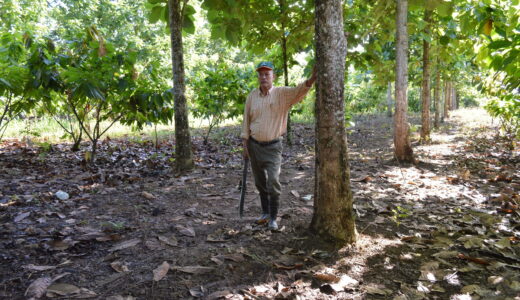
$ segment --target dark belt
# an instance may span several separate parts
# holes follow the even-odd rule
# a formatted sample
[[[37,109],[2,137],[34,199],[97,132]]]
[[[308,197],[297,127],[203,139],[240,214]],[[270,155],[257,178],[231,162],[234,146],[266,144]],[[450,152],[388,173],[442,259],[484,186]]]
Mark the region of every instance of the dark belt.
[[[263,142],[255,140],[254,138],[250,136],[249,139],[253,142],[257,144],[262,146],[266,146],[270,145],[275,144],[281,141],[281,138],[279,138],[269,141]]]

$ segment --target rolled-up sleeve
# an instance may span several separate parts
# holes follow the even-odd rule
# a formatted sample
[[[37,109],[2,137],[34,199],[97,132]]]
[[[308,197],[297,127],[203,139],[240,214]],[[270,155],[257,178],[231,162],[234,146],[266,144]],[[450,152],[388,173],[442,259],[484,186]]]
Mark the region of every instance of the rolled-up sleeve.
[[[306,95],[309,91],[311,87],[306,86],[306,82],[305,81],[295,87],[282,87],[281,89],[282,97],[283,101],[287,108],[301,101]]]
[[[251,99],[251,95],[249,95],[246,101],[245,107],[244,109],[243,120],[241,138],[244,139],[249,139],[250,133],[250,115]]]

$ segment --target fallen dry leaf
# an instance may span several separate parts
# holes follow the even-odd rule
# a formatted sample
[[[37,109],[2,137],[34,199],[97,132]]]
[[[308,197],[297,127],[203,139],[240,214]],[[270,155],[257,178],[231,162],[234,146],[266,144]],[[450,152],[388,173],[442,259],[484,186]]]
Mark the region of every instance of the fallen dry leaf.
[[[143,197],[149,200],[154,200],[157,198],[152,194],[148,192],[144,191],[141,194]]]
[[[322,282],[326,282],[329,283],[333,282],[337,282],[341,279],[338,276],[331,274],[318,273],[313,275],[314,278]]]
[[[193,237],[197,236],[196,235],[194,229],[190,227],[185,227],[181,225],[177,225],[176,228],[180,233],[186,236]]]
[[[274,266],[278,269],[285,270],[294,270],[292,269],[302,268],[304,265],[302,263],[298,263],[291,265],[288,266],[275,263],[274,262]]]
[[[113,295],[114,296],[111,296],[105,299],[108,300],[135,300],[136,298],[132,296]]]
[[[24,295],[30,298],[37,299],[44,295],[47,289],[52,283],[53,282],[52,278],[48,277],[43,277],[37,279],[31,283],[25,292]]]
[[[212,267],[194,266],[185,266],[183,267],[174,267],[174,269],[175,269],[182,272],[192,274],[203,274],[211,272],[214,270]]]
[[[111,251],[111,252],[121,250],[127,248],[132,247],[140,243],[140,239],[137,238],[129,240],[125,241],[124,241],[115,245],[111,248],[108,250]]]
[[[14,222],[17,223],[21,221],[27,217],[32,213],[30,212],[24,212],[26,213],[21,213],[14,218]]]
[[[160,241],[170,246],[174,246],[174,247],[178,245],[178,242],[176,238],[172,236],[170,237],[162,235],[159,235],[158,238]]]
[[[462,259],[468,260],[475,263],[483,265],[488,265],[491,263],[487,261],[486,260],[469,256],[463,255],[465,254],[460,253],[459,255],[458,253],[458,257]]]
[[[28,264],[30,265],[26,265],[22,266],[22,268],[33,271],[42,271],[51,270],[57,268],[54,266],[39,266],[32,264]]]
[[[153,280],[155,281],[159,281],[165,277],[170,268],[170,266],[165,260],[162,264],[155,269],[153,271]]]
[[[48,297],[69,296],[67,295],[77,294],[80,292],[80,288],[74,285],[69,284],[65,283],[55,283],[48,287],[47,290],[46,296]]]
[[[129,269],[127,265],[119,261],[115,261],[110,264],[110,265],[113,269],[119,273],[128,272],[129,272]]]
[[[300,198],[300,194],[295,190],[291,190],[291,192],[290,192],[294,197],[299,198]]]

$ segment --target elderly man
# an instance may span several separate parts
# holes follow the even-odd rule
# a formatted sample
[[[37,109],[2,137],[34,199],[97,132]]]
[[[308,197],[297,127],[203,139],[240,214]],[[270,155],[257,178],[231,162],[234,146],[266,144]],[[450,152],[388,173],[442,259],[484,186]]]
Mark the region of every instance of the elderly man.
[[[260,194],[262,213],[261,217],[255,221],[259,224],[268,223],[268,229],[277,230],[278,226],[276,221],[279,205],[279,196],[281,192],[281,186],[279,180],[282,156],[282,138],[286,131],[288,112],[291,106],[302,100],[311,88],[316,79],[316,73],[313,69],[312,77],[295,87],[274,87],[273,82],[275,78],[273,71],[274,67],[271,62],[261,62],[256,69],[258,75],[259,87],[251,92],[247,98],[244,112],[242,134],[244,150],[243,152],[244,158],[250,158],[255,184]]]

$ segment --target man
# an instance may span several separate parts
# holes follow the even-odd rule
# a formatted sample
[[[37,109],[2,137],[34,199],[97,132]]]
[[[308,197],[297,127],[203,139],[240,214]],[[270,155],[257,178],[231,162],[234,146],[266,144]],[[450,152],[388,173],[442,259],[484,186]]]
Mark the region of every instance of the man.
[[[259,224],[268,223],[269,230],[277,230],[278,226],[276,221],[279,205],[279,196],[281,192],[281,186],[279,180],[282,156],[282,137],[286,132],[288,112],[291,106],[302,100],[308,92],[316,80],[316,73],[314,69],[311,77],[296,87],[273,87],[275,76],[273,72],[274,67],[271,62],[261,62],[256,69],[258,75],[259,87],[251,92],[247,98],[244,112],[242,134],[244,151],[243,152],[244,158],[250,158],[255,184],[260,194],[262,213],[261,217],[255,221]]]

